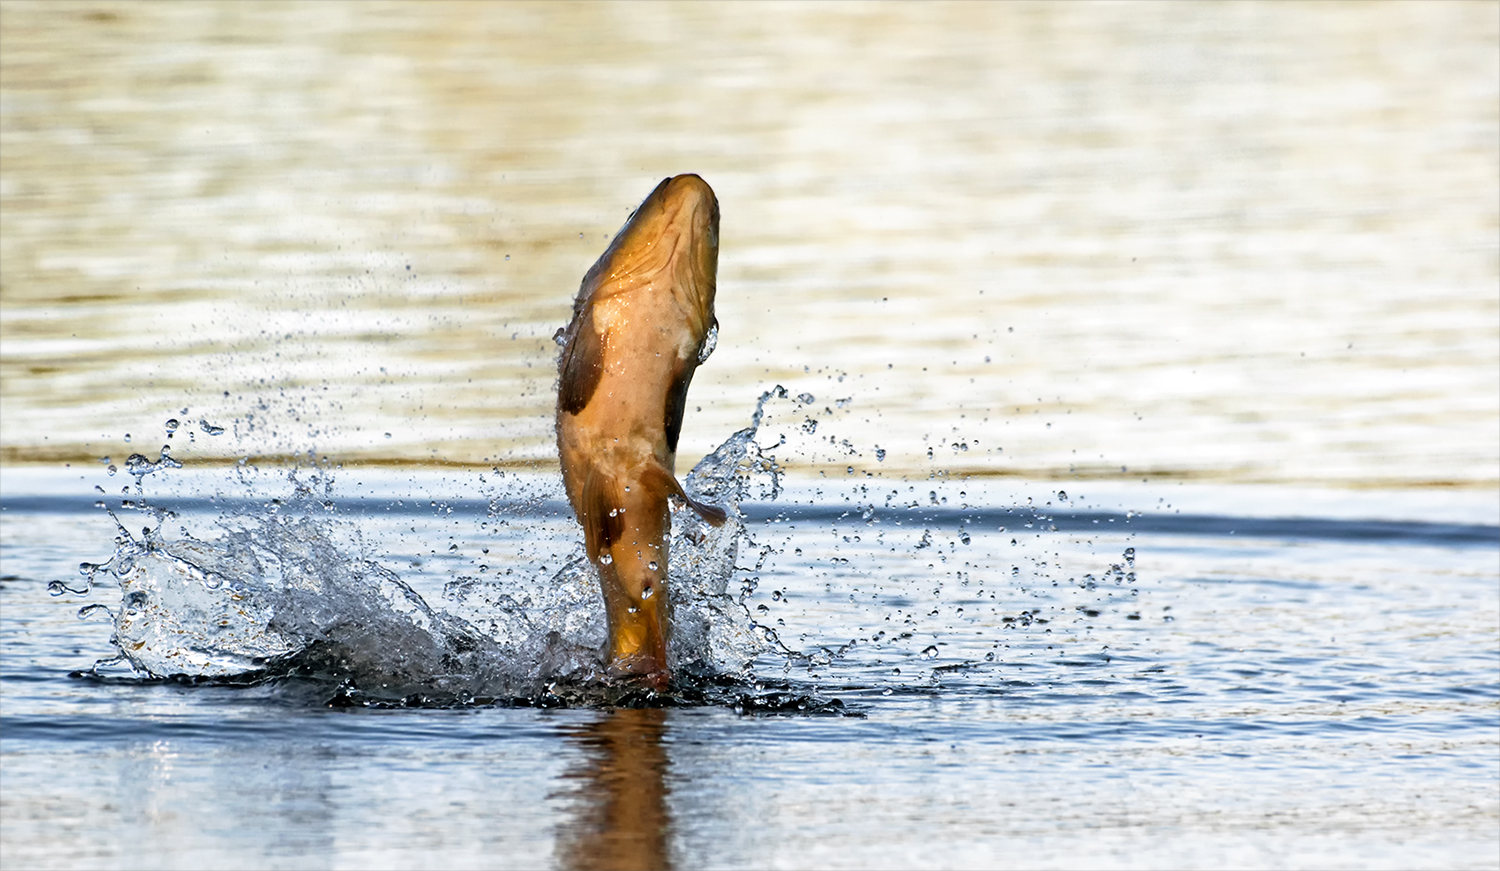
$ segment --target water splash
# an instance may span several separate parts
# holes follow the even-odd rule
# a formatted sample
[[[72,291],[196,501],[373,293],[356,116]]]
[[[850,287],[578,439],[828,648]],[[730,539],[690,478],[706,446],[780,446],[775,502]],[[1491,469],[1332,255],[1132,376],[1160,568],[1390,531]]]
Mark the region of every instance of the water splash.
[[[333,483],[326,465],[304,480],[293,471],[294,496],[220,518],[218,537],[165,536],[165,513],[141,496],[130,504],[158,522],[135,536],[117,519],[116,551],[108,562],[80,566],[88,587],[103,572],[119,584],[120,604],[109,612],[119,657],[96,664],[94,675],[112,662],[124,662],[141,678],[234,683],[308,679],[331,687],[333,704],[636,704],[652,694],[635,686],[612,684],[601,663],[606,628],[595,573],[576,542],[567,542],[559,571],[451,578],[436,608],[371,552],[357,523],[329,512]],[[709,526],[687,506],[674,506],[669,568],[673,596],[671,661],[680,679],[653,703],[688,704],[714,700],[753,712],[837,712],[833,703],[803,696],[779,700],[742,693],[751,663],[775,637],[747,612],[744,586],[730,590],[740,544],[750,539],[736,507],[747,498],[774,499],[780,490],[779,468],[754,439],[768,399],[785,397],[780,387],[761,396],[750,425],[732,436],[687,474],[683,486],[695,498],[725,507],[730,519],[720,527]],[[156,462],[134,454],[126,467],[136,479],[180,465],[164,451]],[[492,505],[491,519],[518,524],[533,522],[527,517],[507,518]]]
[[[138,488],[146,476],[169,468],[174,469],[181,469],[183,464],[169,455],[171,445],[163,445],[157,460],[153,461],[139,453],[131,454],[126,461],[126,472],[135,478]]]

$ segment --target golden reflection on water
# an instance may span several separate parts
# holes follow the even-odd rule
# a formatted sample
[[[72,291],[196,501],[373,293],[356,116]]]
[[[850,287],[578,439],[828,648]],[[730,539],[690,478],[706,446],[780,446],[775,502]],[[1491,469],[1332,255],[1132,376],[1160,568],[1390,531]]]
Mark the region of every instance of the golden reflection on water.
[[[554,343],[580,277],[633,206],[665,175],[700,172],[723,203],[719,349],[695,378],[681,449],[687,460],[744,424],[755,396],[774,383],[815,396],[820,429],[781,453],[793,465],[838,472],[1204,477],[1223,481],[1495,485],[1500,469],[1500,25],[1490,4],[563,4],[3,3],[0,39],[0,462],[78,461],[158,447],[169,416],[190,424],[173,446],[184,460],[315,450],[345,461],[550,464]],[[217,439],[195,427],[201,419],[230,429]]]
[[[598,719],[578,730],[573,739],[585,753],[582,765],[563,776],[578,783],[572,795],[575,812],[559,833],[558,848],[560,866],[581,871],[643,871],[673,867],[668,847],[672,834],[666,777],[668,761],[664,745],[665,711],[660,709],[613,709],[601,713]]]

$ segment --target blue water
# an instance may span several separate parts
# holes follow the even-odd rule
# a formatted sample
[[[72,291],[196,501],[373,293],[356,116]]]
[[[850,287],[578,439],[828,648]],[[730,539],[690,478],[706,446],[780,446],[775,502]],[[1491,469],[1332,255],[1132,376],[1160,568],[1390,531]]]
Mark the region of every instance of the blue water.
[[[138,679],[117,665],[88,677],[90,665],[113,654],[108,621],[75,616],[85,604],[118,605],[119,593],[102,581],[87,595],[48,595],[49,580],[78,585],[77,563],[109,557],[116,527],[93,502],[101,498],[130,526],[134,515],[86,487],[89,476],[9,479],[3,504],[0,695],[0,811],[7,867],[602,867],[616,865],[703,867],[1206,867],[1494,867],[1500,836],[1500,532],[1490,515],[1457,501],[1366,499],[1312,517],[1251,488],[1205,488],[1145,511],[1119,508],[1131,494],[1060,497],[1042,486],[936,482],[795,483],[776,501],[744,504],[747,528],[731,583],[750,620],[776,637],[717,695],[677,698],[655,711],[583,706],[577,697],[537,696],[528,708],[494,704],[438,708],[340,706],[328,681],[294,676],[248,686]],[[332,511],[429,603],[462,614],[465,600],[443,595],[455,577],[495,586],[550,577],[576,545],[574,526],[546,480],[509,481],[481,500],[463,475],[338,473]],[[156,503],[179,513],[169,526],[207,538],[230,519],[286,507],[227,487],[212,469],[162,492]]]

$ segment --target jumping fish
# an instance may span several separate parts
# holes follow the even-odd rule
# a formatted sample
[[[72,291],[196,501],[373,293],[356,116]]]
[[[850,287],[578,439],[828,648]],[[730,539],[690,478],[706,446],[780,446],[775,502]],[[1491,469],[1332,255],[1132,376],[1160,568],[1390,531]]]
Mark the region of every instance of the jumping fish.
[[[669,678],[667,651],[671,603],[668,587],[669,499],[679,499],[716,527],[727,519],[724,510],[688,498],[674,475],[675,455],[691,377],[713,348],[718,326],[713,310],[717,269],[719,208],[711,187],[695,174],[664,179],[634,212],[582,280],[569,326],[562,332],[556,428],[566,494],[584,531],[587,555],[597,569],[605,601],[608,632],[606,655],[610,671],[641,676],[652,687],[664,690]]]

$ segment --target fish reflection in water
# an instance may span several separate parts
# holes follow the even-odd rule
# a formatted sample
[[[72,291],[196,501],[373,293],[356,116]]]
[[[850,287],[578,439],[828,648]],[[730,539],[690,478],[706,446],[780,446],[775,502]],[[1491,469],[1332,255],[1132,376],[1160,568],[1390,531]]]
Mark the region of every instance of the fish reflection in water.
[[[558,845],[560,865],[575,869],[657,869],[670,867],[671,820],[667,805],[668,791],[665,779],[668,760],[663,743],[666,711],[659,709],[617,709],[601,712],[598,718],[567,736],[584,751],[584,760],[563,776],[578,783],[570,795],[575,803],[574,817],[562,825]]]

